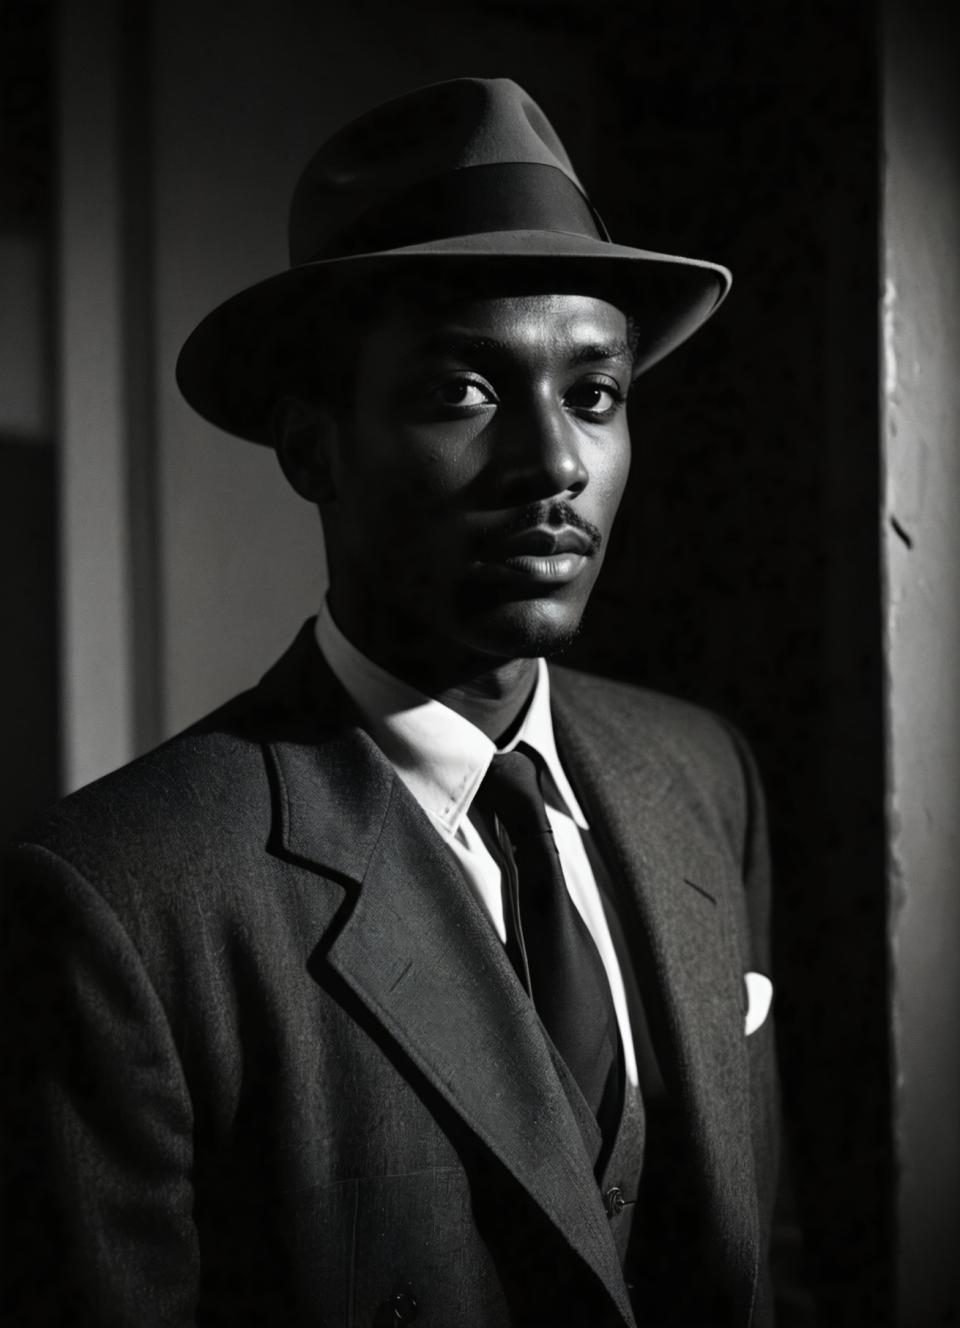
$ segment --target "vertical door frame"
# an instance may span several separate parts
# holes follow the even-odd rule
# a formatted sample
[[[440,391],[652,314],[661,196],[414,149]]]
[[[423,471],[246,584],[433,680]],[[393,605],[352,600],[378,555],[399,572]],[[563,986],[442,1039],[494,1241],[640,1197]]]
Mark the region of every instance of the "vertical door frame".
[[[153,410],[150,377],[150,153],[149,5],[125,5],[122,0],[91,0],[86,4],[58,6],[58,202],[57,267],[59,492],[62,743],[61,787],[67,792],[123,764],[154,741],[158,730],[158,614]]]

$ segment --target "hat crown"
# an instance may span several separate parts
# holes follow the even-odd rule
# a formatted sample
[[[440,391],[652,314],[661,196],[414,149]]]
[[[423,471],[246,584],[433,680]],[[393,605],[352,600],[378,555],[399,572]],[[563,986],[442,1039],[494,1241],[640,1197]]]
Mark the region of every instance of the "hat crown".
[[[560,139],[539,105],[511,79],[462,78],[429,85],[379,106],[339,130],[319,148],[302,173],[291,202],[288,232],[291,266],[309,262],[366,215],[389,206],[391,200],[421,184],[467,168],[523,164],[555,168],[580,191],[584,192]]]

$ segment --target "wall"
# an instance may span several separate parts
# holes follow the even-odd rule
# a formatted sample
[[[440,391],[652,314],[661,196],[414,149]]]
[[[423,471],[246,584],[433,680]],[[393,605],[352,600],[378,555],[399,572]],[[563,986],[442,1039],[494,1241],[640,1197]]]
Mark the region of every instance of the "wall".
[[[960,26],[943,7],[890,0],[885,7],[885,166],[883,178],[884,264],[884,523],[890,846],[891,954],[894,976],[893,1036],[897,1083],[895,1124],[899,1187],[899,1322],[906,1328],[923,1328],[960,1321],[960,1036],[960,499],[960,99],[956,77]]]
[[[50,6],[40,0],[9,0],[0,10],[0,617],[4,640],[0,663],[0,842],[14,833],[37,808],[55,797],[59,786],[58,689],[56,467],[51,323],[52,91]]]

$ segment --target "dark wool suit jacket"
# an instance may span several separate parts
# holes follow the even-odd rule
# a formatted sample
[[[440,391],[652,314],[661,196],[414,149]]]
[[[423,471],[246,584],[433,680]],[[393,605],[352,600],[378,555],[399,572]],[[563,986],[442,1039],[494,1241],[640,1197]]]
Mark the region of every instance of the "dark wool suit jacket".
[[[4,1324],[374,1326],[414,1321],[425,1328],[504,1328],[508,1325],[769,1324],[767,1251],[777,1152],[772,1026],[745,1037],[745,971],[767,972],[767,885],[761,804],[748,756],[723,723],[686,703],[560,669],[550,670],[557,745],[622,894],[619,902],[668,1095],[648,1126],[647,1161],[626,1272],[570,1106],[531,1007],[486,916],[425,816],[356,720],[318,653],[309,624],[260,686],[150,754],[60,803],[10,855],[5,873],[8,1202]]]

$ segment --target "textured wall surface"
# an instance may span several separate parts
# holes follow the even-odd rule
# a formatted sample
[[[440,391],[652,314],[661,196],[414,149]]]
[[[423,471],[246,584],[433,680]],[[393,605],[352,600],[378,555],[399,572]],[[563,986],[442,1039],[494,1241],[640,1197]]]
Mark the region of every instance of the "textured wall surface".
[[[886,612],[888,685],[891,930],[894,994],[900,1303],[900,1323],[906,1328],[925,1328],[960,1321],[960,1034],[960,474],[960,104],[956,76],[960,28],[941,8],[890,1],[886,7],[884,128],[886,163],[884,175],[885,349],[884,403]]]

